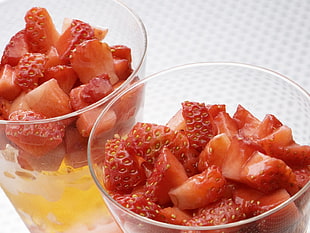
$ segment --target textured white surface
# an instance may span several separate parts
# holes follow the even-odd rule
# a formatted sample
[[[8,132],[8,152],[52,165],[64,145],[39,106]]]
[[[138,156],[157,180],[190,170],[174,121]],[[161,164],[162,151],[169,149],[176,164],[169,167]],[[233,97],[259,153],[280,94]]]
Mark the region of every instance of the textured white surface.
[[[310,88],[310,0],[262,0],[258,1],[240,0],[198,0],[192,1],[170,0],[122,0],[140,16],[144,23],[148,33],[149,41],[148,56],[146,73],[150,74],[169,67],[182,64],[203,61],[229,61],[246,63],[265,67],[281,73],[297,82],[309,92]],[[28,232],[1,190],[0,192],[0,215],[1,233],[24,233]]]

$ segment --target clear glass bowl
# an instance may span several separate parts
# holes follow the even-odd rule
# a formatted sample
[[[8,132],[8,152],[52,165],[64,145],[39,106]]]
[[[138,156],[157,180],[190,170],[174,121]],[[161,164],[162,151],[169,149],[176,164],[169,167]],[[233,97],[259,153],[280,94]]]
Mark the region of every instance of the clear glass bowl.
[[[40,127],[45,124],[52,122],[71,122],[65,132],[70,127],[73,137],[77,131],[75,125],[77,119],[97,111],[110,101],[117,92],[130,85],[138,79],[144,79],[146,53],[147,49],[147,36],[145,28],[141,20],[134,12],[117,0],[93,1],[78,0],[52,1],[33,0],[29,1],[15,0],[17,1],[5,1],[0,4],[1,25],[0,48],[1,54],[12,36],[17,32],[25,27],[24,15],[31,7],[45,7],[50,14],[57,29],[61,33],[64,18],[79,19],[93,26],[108,29],[108,33],[104,40],[108,45],[125,45],[131,49],[133,71],[129,78],[120,85],[110,94],[92,105],[78,111],[65,115],[40,121],[12,122],[0,120],[1,133],[0,138],[0,185],[31,232],[43,232],[47,233],[66,232],[120,232],[118,227],[107,210],[99,192],[91,177],[87,163],[87,137],[81,138],[78,144],[74,146],[70,153],[63,143],[53,151],[39,158],[35,158],[24,154],[22,150],[8,139],[4,133],[7,126]],[[22,159],[26,160],[27,166],[19,166]]]
[[[137,91],[144,91],[144,102],[142,107],[137,109],[136,120],[123,127],[114,128],[110,135],[119,134],[122,138],[137,121],[150,123],[165,124],[180,108],[180,103],[186,100],[201,102],[208,104],[225,104],[228,112],[233,113],[236,109],[237,105],[240,104],[250,111],[257,118],[261,119],[268,113],[273,114],[283,123],[292,128],[293,134],[297,143],[309,145],[310,139],[310,97],[308,93],[295,83],[282,75],[269,70],[244,64],[230,63],[197,63],[177,67],[160,72],[150,76],[126,90],[113,99],[100,115],[89,137],[88,150],[89,166],[93,177],[112,214],[124,232],[136,233],[143,232],[227,232],[264,232],[273,233],[277,232],[298,233],[305,233],[309,229],[310,199],[310,181],[299,192],[286,201],[275,208],[258,216],[230,224],[215,226],[192,227],[172,225],[145,218],[130,211],[119,204],[111,197],[105,189],[103,178],[103,169],[99,157],[104,155],[104,151],[93,150],[99,147],[104,147],[108,135],[98,132],[97,127],[108,112],[118,106],[123,98]],[[297,222],[289,222],[293,213],[286,212],[286,207],[294,202],[300,211],[300,215]]]

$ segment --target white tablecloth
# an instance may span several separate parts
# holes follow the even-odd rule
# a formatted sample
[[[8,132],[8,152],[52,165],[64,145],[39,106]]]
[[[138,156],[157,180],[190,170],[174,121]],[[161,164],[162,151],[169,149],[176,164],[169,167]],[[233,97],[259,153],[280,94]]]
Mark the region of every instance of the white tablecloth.
[[[144,23],[148,33],[149,42],[147,64],[147,75],[169,67],[186,63],[223,61],[238,62],[246,63],[265,67],[283,74],[289,77],[298,83],[309,92],[310,86],[310,0],[304,0],[215,0],[127,0],[122,0],[140,16]],[[28,232],[4,194],[0,190],[0,233],[24,233]]]

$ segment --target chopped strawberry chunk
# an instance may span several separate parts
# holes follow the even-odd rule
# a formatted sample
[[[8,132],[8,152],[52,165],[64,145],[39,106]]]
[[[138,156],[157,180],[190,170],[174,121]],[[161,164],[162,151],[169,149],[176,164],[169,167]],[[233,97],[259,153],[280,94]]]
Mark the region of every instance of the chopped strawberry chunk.
[[[140,165],[140,158],[137,156],[129,153],[126,149],[126,141],[118,139],[112,139],[107,141],[105,151],[104,163],[105,183],[106,188],[111,191],[122,193],[127,193],[132,191],[136,186],[145,181],[145,174],[143,170]]]
[[[185,225],[187,221],[191,219],[192,218],[191,214],[187,212],[176,207],[167,207],[163,209],[160,209],[159,212],[157,219],[159,221],[177,225]]]
[[[61,143],[64,136],[64,124],[61,122],[52,122],[48,123],[44,123],[22,124],[8,124],[5,130],[6,136],[13,142],[21,148],[27,152],[33,155],[37,156],[41,156],[50,151],[54,149]],[[20,110],[10,114],[9,119],[11,121],[32,121],[46,119],[44,115],[30,111],[24,111]]]
[[[9,116],[11,107],[11,102],[4,98],[0,97],[0,119],[5,120],[7,120]]]
[[[225,190],[226,180],[223,176],[220,170],[216,166],[212,166],[205,170],[201,173],[193,176],[189,178],[181,185],[173,189],[169,193],[170,197],[174,205],[181,209],[195,209],[203,207],[209,204],[217,201],[221,199]]]
[[[16,75],[15,69],[10,66],[10,65],[7,64],[3,66],[2,69],[0,67],[0,96],[3,97],[8,100],[14,100],[21,92],[21,88],[15,83]]]
[[[47,60],[45,55],[40,53],[25,53],[21,58],[16,68],[16,75],[15,82],[19,87],[25,91],[29,91],[37,87],[38,87],[39,79],[43,77],[44,76],[44,72],[46,60]]]
[[[37,53],[47,53],[50,49],[52,45],[53,47],[58,39],[59,35],[54,25],[51,17],[48,12],[45,8],[37,7],[33,7],[26,13],[25,17],[26,27],[25,31],[26,35],[26,40],[29,47],[30,52]]]
[[[25,30],[23,29],[15,34],[10,40],[8,44],[6,46],[3,53],[1,60],[1,64],[8,64],[12,66],[16,66],[23,55],[29,52],[28,45],[26,41],[25,40]]]

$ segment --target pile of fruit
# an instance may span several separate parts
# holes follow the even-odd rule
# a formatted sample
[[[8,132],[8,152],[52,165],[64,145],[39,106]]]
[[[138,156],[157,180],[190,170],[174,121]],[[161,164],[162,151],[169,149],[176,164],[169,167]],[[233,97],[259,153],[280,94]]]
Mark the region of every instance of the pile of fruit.
[[[102,159],[104,175],[103,179],[105,188],[116,201],[125,207],[142,216],[167,223],[189,226],[208,226],[232,223],[259,215],[281,204],[299,191],[310,179],[310,146],[297,144],[293,139],[292,130],[273,115],[268,113],[262,121],[257,118],[245,108],[239,105],[233,115],[229,114],[223,104],[208,105],[203,103],[184,101],[180,109],[166,125],[138,122],[125,137],[115,137],[107,141]],[[284,229],[298,219],[299,210],[293,202],[275,217],[274,221],[279,221]],[[257,227],[257,232],[267,232],[264,224]]]
[[[94,103],[108,95],[121,85],[132,73],[132,65],[131,49],[124,45],[108,45],[104,40],[108,30],[92,26],[85,22],[75,19],[65,19],[62,28],[62,32],[57,31],[51,17],[45,8],[33,7],[24,16],[25,26],[11,38],[4,50],[0,65],[0,119],[11,121],[30,121],[58,117],[84,108]],[[67,121],[54,121],[49,123],[26,125],[7,125],[5,131],[7,138],[20,149],[18,160],[22,167],[31,170],[57,170],[64,157],[67,163],[74,167],[84,166],[86,162],[86,144],[91,129],[101,109],[93,109]],[[116,122],[117,114],[113,112],[102,126],[103,130],[108,129]]]

